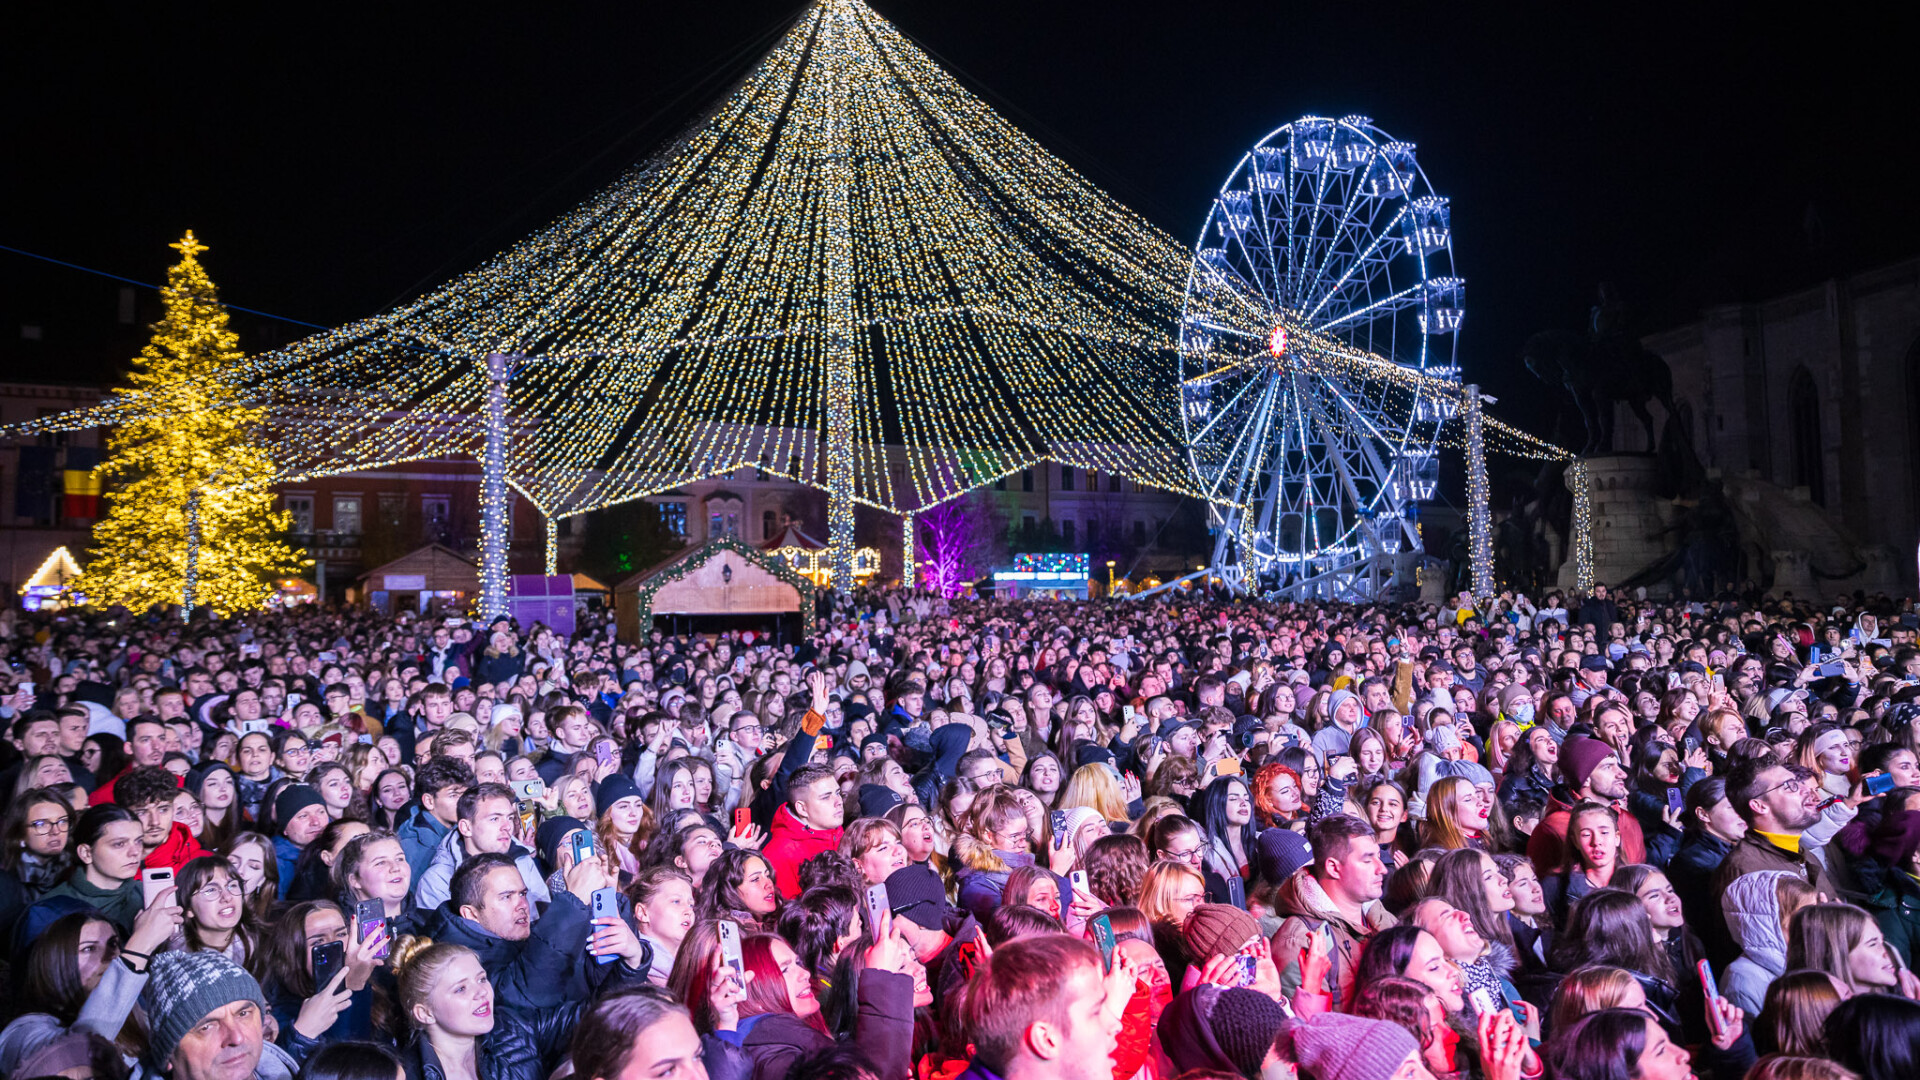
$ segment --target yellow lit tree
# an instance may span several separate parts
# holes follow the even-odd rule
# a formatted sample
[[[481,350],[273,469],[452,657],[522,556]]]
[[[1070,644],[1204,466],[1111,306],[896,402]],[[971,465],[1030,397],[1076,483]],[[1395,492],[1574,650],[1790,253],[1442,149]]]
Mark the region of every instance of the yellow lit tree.
[[[108,514],[95,527],[90,561],[72,589],[93,604],[122,604],[135,610],[181,602],[188,572],[190,520],[196,502],[200,539],[195,565],[194,604],[225,612],[259,609],[276,590],[271,579],[301,570],[308,562],[280,536],[291,526],[287,514],[273,510],[273,463],[256,438],[265,410],[245,407],[214,374],[243,360],[226,311],[197,255],[207,249],[189,232],[172,247],[182,253],[163,290],[165,313],[132,368],[125,391],[166,396],[171,406],[163,418],[131,420],[109,436],[109,457],[96,470],[107,485]]]

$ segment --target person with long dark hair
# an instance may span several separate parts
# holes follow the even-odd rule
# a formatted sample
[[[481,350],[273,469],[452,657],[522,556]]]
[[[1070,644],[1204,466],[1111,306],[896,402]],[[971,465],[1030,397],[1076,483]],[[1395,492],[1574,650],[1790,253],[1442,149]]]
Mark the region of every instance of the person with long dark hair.
[[[72,831],[73,809],[56,790],[49,788],[29,789],[9,803],[0,817],[0,927],[10,926],[18,913],[39,899],[67,873],[73,863],[68,844]]]
[[[1642,1011],[1622,1009],[1607,1009],[1586,1016],[1564,1032],[1556,1032],[1545,1053],[1555,1080],[1693,1080],[1690,1054],[1665,1031],[1662,1025]]]
[[[737,848],[726,851],[709,866],[705,886],[699,901],[700,919],[729,919],[739,924],[745,933],[755,933],[773,927],[780,904],[772,866],[757,850]]]
[[[1237,877],[1243,882],[1249,876],[1256,835],[1253,823],[1253,797],[1245,779],[1239,776],[1223,776],[1214,780],[1199,792],[1195,799],[1197,819],[1206,841],[1205,867],[1225,882]]]
[[[1910,1080],[1920,1073],[1920,1004],[1910,999],[1884,994],[1859,994],[1843,1002],[1827,1016],[1824,1027],[1826,1043],[1831,1056],[1866,1080]]]
[[[241,967],[247,967],[257,950],[261,929],[246,903],[244,886],[224,859],[210,855],[192,859],[182,869],[176,882],[183,921],[177,946],[193,951],[221,951]]]
[[[20,1063],[55,1039],[82,1025],[92,1030],[118,1032],[128,1019],[147,981],[147,971],[152,955],[162,949],[179,924],[179,908],[170,904],[158,904],[138,914],[124,946],[114,925],[85,910],[60,915],[30,929],[31,945],[15,965],[13,976],[14,1002],[35,1010],[16,1015],[0,1034],[0,1075],[17,1076]]]

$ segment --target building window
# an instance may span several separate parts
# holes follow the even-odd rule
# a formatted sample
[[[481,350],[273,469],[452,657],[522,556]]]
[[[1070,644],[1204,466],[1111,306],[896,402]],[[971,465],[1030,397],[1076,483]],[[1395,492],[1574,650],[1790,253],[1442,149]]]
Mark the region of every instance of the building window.
[[[1021,490],[1025,492],[1032,492],[1034,489],[1034,469],[1028,468],[1022,471],[1022,486]]]
[[[687,504],[680,502],[658,503],[660,518],[668,531],[675,535],[683,538],[687,536],[688,528]]]
[[[1120,493],[1124,491],[1123,480],[1121,476],[1117,474],[1109,474],[1108,481],[1108,491],[1114,493]]]
[[[1147,543],[1146,521],[1137,519],[1133,523],[1133,546],[1137,548],[1145,548]]]
[[[1066,547],[1070,550],[1076,548],[1076,534],[1075,521],[1069,517],[1061,521],[1061,535]]]
[[[995,478],[993,485],[994,490],[999,491],[1006,491],[1008,486],[1005,475]]]
[[[291,515],[292,521],[291,530],[296,533],[311,533],[313,529],[313,500],[311,496],[286,496],[284,500],[284,508]]]
[[[1821,438],[1818,393],[1811,375],[1804,366],[1796,370],[1790,381],[1789,398],[1791,437],[1791,481],[1793,486],[1806,486],[1813,502],[1825,506],[1822,445]]]
[[[333,501],[333,533],[341,535],[359,535],[362,531],[362,499],[358,496],[336,496]]]
[[[1086,523],[1086,537],[1089,550],[1093,549],[1098,545],[1100,532],[1098,519],[1089,518]]]
[[[1060,490],[1070,492],[1075,490],[1075,469],[1071,466],[1062,465],[1061,470]]]
[[[1024,531],[1030,534],[1037,529],[1037,519],[1035,515],[1031,514],[1025,514],[1022,518],[1022,527]]]
[[[423,495],[422,500],[422,538],[424,542],[446,544],[450,543],[451,537],[450,495]]]
[[[762,520],[762,540],[772,540],[778,528],[776,513],[771,510],[763,511]]]
[[[708,538],[712,539],[721,537],[738,538],[740,530],[740,515],[736,512],[722,512],[716,511],[709,514],[709,523]]]

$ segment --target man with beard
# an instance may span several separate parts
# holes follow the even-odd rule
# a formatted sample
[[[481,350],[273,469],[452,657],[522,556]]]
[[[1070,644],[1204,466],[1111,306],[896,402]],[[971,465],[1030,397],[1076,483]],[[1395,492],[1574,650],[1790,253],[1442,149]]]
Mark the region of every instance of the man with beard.
[[[1531,833],[1526,852],[1542,879],[1562,869],[1566,858],[1566,832],[1573,807],[1587,801],[1607,804],[1618,810],[1622,863],[1629,864],[1646,862],[1646,847],[1643,829],[1624,803],[1628,793],[1627,772],[1614,750],[1598,739],[1576,735],[1567,739],[1560,749],[1559,764],[1564,783],[1555,788],[1547,806],[1547,813]]]

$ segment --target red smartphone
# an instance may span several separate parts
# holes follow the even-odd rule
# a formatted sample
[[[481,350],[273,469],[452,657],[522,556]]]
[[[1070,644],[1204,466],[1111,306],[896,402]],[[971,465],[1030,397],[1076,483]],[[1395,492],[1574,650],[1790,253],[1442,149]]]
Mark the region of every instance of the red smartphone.
[[[733,831],[737,834],[743,834],[752,826],[751,813],[749,808],[742,807],[735,810],[733,816]]]
[[[1705,995],[1707,1005],[1706,1016],[1711,1033],[1716,1037],[1721,1034],[1721,1027],[1717,1001],[1720,997],[1709,960],[1700,960],[1697,965],[1697,970]]]

